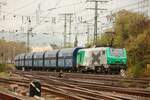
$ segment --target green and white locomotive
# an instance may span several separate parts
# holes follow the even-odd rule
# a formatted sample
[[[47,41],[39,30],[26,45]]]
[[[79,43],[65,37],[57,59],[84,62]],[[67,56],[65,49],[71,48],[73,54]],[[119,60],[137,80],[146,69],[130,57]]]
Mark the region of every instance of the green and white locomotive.
[[[81,49],[78,51],[77,58],[78,69],[80,69],[80,71],[96,71],[98,73],[110,73],[114,72],[117,73],[121,71],[121,70],[125,70],[126,69],[127,57],[126,55],[126,51],[123,47],[123,49],[119,49],[107,47],[100,47],[96,48],[91,48]]]

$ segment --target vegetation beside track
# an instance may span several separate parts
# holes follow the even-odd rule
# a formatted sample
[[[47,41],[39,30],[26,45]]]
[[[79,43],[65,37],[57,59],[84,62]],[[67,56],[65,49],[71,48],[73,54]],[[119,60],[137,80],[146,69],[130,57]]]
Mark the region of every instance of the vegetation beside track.
[[[12,64],[0,64],[0,77],[7,78],[9,78],[11,73],[10,72],[14,70],[15,70],[15,66]]]
[[[6,65],[4,64],[0,64],[0,72],[4,72],[6,69]]]
[[[0,52],[0,61],[1,65],[3,63],[13,63],[14,58],[17,54],[24,53],[27,47],[26,46],[24,42],[17,42],[11,41],[7,41],[4,39],[0,39],[0,49],[1,47]]]
[[[112,29],[108,29],[107,32],[100,37],[98,37],[98,40],[97,45],[100,46],[111,46],[119,48],[121,48],[125,47],[127,51],[128,59],[128,67],[129,69],[127,71],[128,76],[133,77],[141,77],[146,76],[150,77],[150,69],[148,66],[148,64],[150,64],[150,25],[150,19],[144,15],[135,12],[131,12],[126,10],[124,10],[112,15],[115,17],[115,21],[114,26]]]

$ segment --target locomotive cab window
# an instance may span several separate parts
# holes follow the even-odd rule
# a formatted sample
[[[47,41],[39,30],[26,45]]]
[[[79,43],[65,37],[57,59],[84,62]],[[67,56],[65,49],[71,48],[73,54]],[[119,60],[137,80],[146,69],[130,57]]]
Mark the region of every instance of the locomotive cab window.
[[[125,56],[124,55],[123,49],[110,49],[110,52],[112,56],[121,57]]]

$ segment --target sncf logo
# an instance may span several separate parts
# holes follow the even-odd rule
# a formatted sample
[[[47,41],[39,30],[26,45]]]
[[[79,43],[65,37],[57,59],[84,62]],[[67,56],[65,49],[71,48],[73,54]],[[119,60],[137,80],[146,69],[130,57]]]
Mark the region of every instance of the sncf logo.
[[[97,64],[95,63],[100,64],[100,57],[101,55],[99,51],[98,53],[92,52],[92,64]]]

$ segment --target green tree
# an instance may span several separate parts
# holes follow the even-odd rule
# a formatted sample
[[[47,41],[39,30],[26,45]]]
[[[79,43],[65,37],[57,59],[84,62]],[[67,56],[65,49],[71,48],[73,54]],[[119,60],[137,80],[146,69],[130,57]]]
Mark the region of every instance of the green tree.
[[[128,62],[129,68],[132,68],[132,73],[136,73],[134,74],[136,75],[140,74],[139,75],[143,74],[142,72],[148,63],[149,65],[150,63],[150,58],[149,60],[150,54],[150,20],[142,14],[137,13],[133,12],[125,11],[127,10],[123,10],[119,12],[115,14],[114,14],[116,20],[112,30],[115,30],[115,34],[114,38],[112,34],[105,33],[104,32],[102,36],[98,38],[98,45],[109,45],[112,41],[113,39],[113,45],[114,47],[123,48],[125,47],[127,51],[128,57]]]
[[[26,46],[24,42],[17,42],[2,40],[1,38],[0,43],[0,49],[1,47],[0,52],[0,63],[11,62],[13,62],[14,58],[17,54],[24,53],[25,53],[26,49]]]

